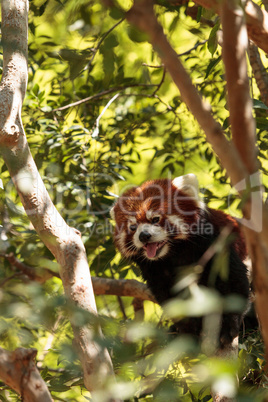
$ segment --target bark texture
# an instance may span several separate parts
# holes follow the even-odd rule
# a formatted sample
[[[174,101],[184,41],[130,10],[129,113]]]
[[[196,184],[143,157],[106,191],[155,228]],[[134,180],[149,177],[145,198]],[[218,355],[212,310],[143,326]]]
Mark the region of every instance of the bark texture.
[[[24,402],[52,402],[52,399],[45,383],[36,367],[35,358],[37,351],[33,349],[27,349],[19,348],[12,352],[10,352],[0,348],[0,377],[2,381],[18,393]]]

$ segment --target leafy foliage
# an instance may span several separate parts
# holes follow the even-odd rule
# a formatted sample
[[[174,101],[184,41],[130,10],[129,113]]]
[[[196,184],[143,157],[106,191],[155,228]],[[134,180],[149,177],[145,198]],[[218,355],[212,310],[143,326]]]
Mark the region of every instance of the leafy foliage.
[[[119,8],[106,9],[101,1],[51,0],[42,1],[34,0],[30,2],[29,27],[29,83],[22,116],[26,134],[36,163],[53,201],[67,223],[81,231],[93,275],[109,278],[137,278],[140,272],[126,261],[122,261],[113,246],[112,229],[109,212],[116,196],[125,188],[150,178],[178,176],[190,172],[196,173],[201,184],[204,200],[213,207],[227,210],[233,214],[237,212],[238,201],[230,192],[230,185],[204,136],[144,35],[130,27]],[[117,296],[96,297],[106,341],[96,339],[106,345],[111,353],[119,382],[110,392],[119,392],[126,401],[210,401],[210,384],[216,388],[225,385],[242,401],[261,400],[266,386],[263,371],[262,344],[258,334],[241,341],[241,384],[238,390],[233,378],[237,365],[198,354],[197,346],[192,339],[182,338],[172,339],[167,333],[167,322],[162,323],[160,307],[145,301],[145,322],[135,318],[130,298],[118,301]],[[21,346],[38,348],[38,366],[55,400],[84,401],[91,397],[84,387],[78,359],[72,346],[72,335],[66,312],[69,308],[65,301],[61,281],[55,277],[42,284],[33,282],[7,261],[3,254],[12,253],[22,262],[39,270],[46,267],[58,273],[57,263],[37,237],[23,210],[4,164],[0,159],[0,175],[5,190],[0,190],[0,213],[2,220],[0,243],[0,338],[1,346],[10,349]],[[218,19],[200,8],[195,19],[187,16],[187,5],[178,6],[165,1],[158,1],[157,12],[168,36],[202,95],[208,99],[218,120],[229,135],[228,110],[226,105],[224,73],[221,58],[221,50],[217,43]],[[260,100],[254,81],[252,87],[259,142],[259,155],[266,187],[267,151],[267,107]],[[16,395],[1,383],[0,396],[1,401],[16,400]],[[83,321],[91,319],[80,312],[72,312]],[[201,15],[211,22],[210,27],[202,22]],[[126,9],[131,5],[120,0],[121,6]],[[103,113],[104,109],[115,95],[118,95]]]

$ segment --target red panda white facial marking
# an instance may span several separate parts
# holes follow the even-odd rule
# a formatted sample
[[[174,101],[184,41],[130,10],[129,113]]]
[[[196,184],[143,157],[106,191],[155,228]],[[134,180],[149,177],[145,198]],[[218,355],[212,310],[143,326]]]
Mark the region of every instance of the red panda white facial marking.
[[[174,237],[176,239],[187,239],[187,238],[189,234],[189,225],[185,223],[185,221],[180,217],[176,215],[168,215],[167,218],[170,223],[173,227],[173,231],[177,233],[176,234]]]

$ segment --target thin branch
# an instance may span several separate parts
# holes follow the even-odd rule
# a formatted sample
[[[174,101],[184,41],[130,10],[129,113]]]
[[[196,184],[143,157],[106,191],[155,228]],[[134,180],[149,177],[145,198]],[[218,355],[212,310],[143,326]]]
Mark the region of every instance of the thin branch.
[[[90,68],[91,65],[96,55],[98,50],[99,50],[101,45],[108,35],[119,25],[126,19],[124,18],[123,18],[114,25],[106,32],[104,34],[100,40],[99,41],[97,45],[94,49],[93,54],[91,58],[86,66],[83,71]]]
[[[136,298],[142,300],[147,300],[151,301],[156,302],[152,294],[145,284],[136,280],[114,279],[96,277],[92,277],[93,288],[96,295],[110,295],[131,297]],[[37,269],[27,265],[18,260],[13,254],[0,254],[0,257],[7,259],[7,261],[31,279],[40,283],[43,283],[54,276],[60,278],[59,274],[46,268],[41,268]]]
[[[16,273],[6,278],[0,282],[0,288],[4,287],[6,284],[7,283],[13,279],[19,277],[21,277],[23,274],[19,272]]]
[[[205,40],[201,42],[198,42],[190,49],[184,52],[178,54],[178,58],[179,57],[190,54],[193,50],[195,50],[200,46],[205,45],[203,44],[207,43],[208,40]]]
[[[37,282],[42,283],[46,282],[49,279],[54,276],[60,278],[60,275],[57,273],[55,273],[49,269],[45,268],[41,268],[37,269],[23,263],[16,258],[13,253],[7,254],[0,253],[0,257],[5,258],[11,265],[15,267],[19,270],[29,278]]]
[[[117,92],[121,92],[129,88],[138,87],[143,87],[147,88],[156,87],[156,88],[153,93],[149,96],[153,97],[156,93],[162,84],[164,80],[165,76],[165,72],[164,70],[162,78],[159,84],[130,84],[126,86],[122,87],[122,86],[109,89],[80,100],[64,106],[51,110],[53,111],[46,112],[48,113],[61,111],[66,110],[70,108],[75,107],[93,100],[101,98],[111,93]],[[199,42],[194,46],[190,49],[178,55],[179,56],[190,54],[191,52],[207,42],[207,40],[201,42]],[[149,65],[145,63],[143,63],[143,65],[148,67],[155,68],[162,68],[163,66],[164,65],[157,66]]]
[[[135,316],[135,320],[142,321],[144,320],[145,313],[144,309],[144,305],[143,300],[142,300],[139,298],[134,298],[132,302],[133,307]]]
[[[123,91],[129,88],[138,87],[155,87],[159,84],[128,84],[130,85],[112,88],[108,90],[103,91],[99,93],[80,100],[64,106],[51,110],[53,111],[46,112],[48,113],[66,110],[66,109],[74,107],[102,97],[111,93]]]
[[[96,294],[125,296],[128,297],[133,297],[142,300],[147,300],[151,301],[156,302],[153,296],[150,291],[145,284],[136,280],[132,279],[127,280],[125,279],[112,279],[92,277],[93,284]]]
[[[162,68],[165,66],[163,64],[159,65],[151,65],[146,63],[142,63],[142,66],[147,66],[145,67],[160,69],[158,68]]]
[[[205,40],[201,42],[197,42],[193,47],[186,51],[178,54],[178,58],[179,57],[190,54],[193,50],[195,50],[200,46],[204,45],[209,40]],[[158,65],[150,65],[146,63],[142,63],[143,66],[146,66],[150,68],[157,68],[155,69],[163,68],[164,66],[164,64]]]
[[[166,74],[166,71],[164,67],[162,77],[159,83],[154,91],[151,96],[154,97],[164,82]]]

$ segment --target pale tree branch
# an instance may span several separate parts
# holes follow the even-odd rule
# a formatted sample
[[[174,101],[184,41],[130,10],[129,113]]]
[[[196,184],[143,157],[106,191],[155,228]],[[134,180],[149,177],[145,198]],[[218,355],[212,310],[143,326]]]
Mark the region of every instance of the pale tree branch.
[[[93,289],[85,249],[80,236],[77,231],[67,225],[54,206],[41,179],[29,149],[21,120],[21,108],[27,84],[27,24],[28,0],[2,0],[2,34],[4,63],[2,80],[0,87],[0,150],[27,214],[40,237],[55,257],[60,265],[60,273],[66,295],[72,303],[90,313],[97,314]],[[85,385],[88,390],[93,391],[103,387],[108,377],[113,376],[113,369],[110,357],[107,351],[93,341],[92,329],[88,326],[78,327],[75,322],[72,322],[75,341],[83,368]],[[99,327],[99,334],[101,337],[101,331]]]
[[[147,285],[143,283],[133,279],[110,279],[106,278],[92,277],[93,287],[96,295],[113,295],[120,296],[133,297],[142,301],[147,300],[157,303],[154,298],[150,291],[147,287]]]
[[[27,349],[19,348],[12,352],[0,348],[0,376],[1,380],[20,395],[21,395],[23,401],[28,402],[51,402],[52,399],[46,385],[37,368],[35,363],[35,359],[37,352],[35,349]]]
[[[259,51],[256,45],[251,41],[249,41],[248,54],[249,52],[249,58],[251,66],[260,94],[262,102],[268,107],[268,75],[264,66],[261,59]]]
[[[148,300],[154,302],[156,302],[152,294],[148,288],[146,284],[133,279],[115,279],[95,277],[91,277],[94,291],[95,295],[110,295],[132,297],[141,300]],[[30,279],[40,283],[43,283],[54,276],[56,277],[60,277],[58,274],[46,268],[34,268],[20,261],[12,254],[0,254],[0,256],[6,259],[11,265],[15,267],[24,274]]]

